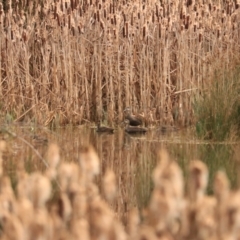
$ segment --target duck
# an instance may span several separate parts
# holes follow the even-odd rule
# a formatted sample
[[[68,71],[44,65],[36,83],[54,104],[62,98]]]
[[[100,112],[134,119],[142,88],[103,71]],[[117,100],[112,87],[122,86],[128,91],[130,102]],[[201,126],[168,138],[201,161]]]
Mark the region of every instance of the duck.
[[[125,119],[125,124],[126,124],[125,128],[125,132],[130,133],[128,134],[141,133],[146,133],[148,129],[143,127],[138,126],[134,126],[130,125],[130,121],[127,119],[126,121]]]
[[[99,122],[98,120],[97,128],[96,132],[103,133],[113,133],[114,132],[114,128],[109,127],[105,126],[101,126],[100,120]]]
[[[143,124],[143,121],[142,116],[134,115],[131,113],[131,111],[130,107],[126,107],[124,110],[125,119],[128,120],[129,120],[129,125],[132,126],[139,126]]]
[[[48,139],[42,136],[41,136],[34,134],[32,137],[32,138],[34,145],[44,145],[48,144]]]
[[[175,132],[179,130],[180,129],[174,126],[161,126],[161,127],[156,130],[163,133],[163,134],[166,133]]]

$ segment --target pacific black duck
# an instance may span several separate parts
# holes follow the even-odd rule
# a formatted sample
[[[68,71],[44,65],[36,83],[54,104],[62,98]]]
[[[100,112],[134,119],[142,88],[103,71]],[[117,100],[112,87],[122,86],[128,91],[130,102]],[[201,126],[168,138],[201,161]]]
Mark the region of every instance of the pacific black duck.
[[[97,125],[97,130],[96,131],[100,133],[113,133],[114,131],[114,129],[110,127],[105,126],[101,126],[100,120]]]
[[[127,118],[127,120],[125,120],[125,124],[126,124],[125,128],[125,132],[130,133],[128,134],[141,133],[145,133],[147,132],[147,128],[136,126],[132,126],[131,127],[130,122]]]
[[[143,121],[141,116],[133,115],[131,112],[131,110],[128,106],[127,109],[126,107],[124,111],[125,119],[128,120],[129,120],[129,125],[132,126],[138,126],[143,124]]]

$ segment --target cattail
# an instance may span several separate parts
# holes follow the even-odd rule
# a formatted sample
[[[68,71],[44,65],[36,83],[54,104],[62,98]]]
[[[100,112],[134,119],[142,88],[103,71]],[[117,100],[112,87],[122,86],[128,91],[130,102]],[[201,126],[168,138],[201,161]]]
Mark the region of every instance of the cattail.
[[[143,29],[143,40],[145,38],[146,34],[146,26],[144,26]]]
[[[131,210],[129,214],[128,221],[128,230],[130,238],[131,239],[136,239],[138,233],[139,223],[140,225],[140,220],[139,213],[137,208],[135,208]]]
[[[106,9],[104,9],[104,17],[106,20]]]
[[[60,196],[57,203],[58,205],[58,212],[60,216],[63,220],[64,222],[68,222],[66,221],[70,220],[71,214],[72,214],[72,210],[73,210],[69,199],[67,194],[62,192],[60,195]]]
[[[218,28],[217,31],[217,38],[221,37],[220,36],[220,28]]]
[[[124,12],[122,13],[123,17],[124,23],[126,22],[126,16]]]
[[[79,26],[78,24],[78,30],[80,35],[82,33],[81,28],[80,24]]]
[[[72,12],[74,10],[75,6],[74,0],[70,0],[70,5]]]
[[[73,26],[71,26],[71,31],[73,36],[75,36],[75,27]]]
[[[103,21],[101,19],[100,21],[100,26],[103,31],[104,31],[105,27],[105,25]]]
[[[25,226],[23,226],[18,217],[12,214],[11,214],[4,212],[3,212],[1,217],[1,221],[2,231],[1,236],[3,239],[7,239],[12,240],[17,239],[21,240],[25,239],[26,235],[24,229]]]
[[[195,22],[193,26],[195,26],[193,28],[194,32],[196,32],[197,26]]]
[[[97,12],[97,21],[100,22],[100,14],[98,9]]]
[[[123,38],[127,37],[126,36],[125,31],[125,27],[123,27]]]
[[[195,201],[201,199],[203,196],[205,192],[208,182],[208,171],[207,167],[203,162],[198,160],[195,160],[190,163],[190,176],[189,180],[190,188],[190,198]]]
[[[203,41],[202,40],[202,32],[199,32],[199,42]]]
[[[56,17],[57,15],[57,21],[59,28],[61,26],[59,14],[57,13]]]
[[[48,162],[50,168],[56,168],[59,163],[60,159],[60,151],[58,145],[54,143],[51,143],[48,148],[46,155],[46,159]]]
[[[82,146],[80,150],[79,158],[79,162],[82,170],[82,173],[90,180],[92,180],[94,176],[99,174],[100,169],[99,168],[99,159],[97,154],[93,147],[90,145],[88,146]]]
[[[108,169],[105,174],[103,178],[103,184],[102,182],[104,194],[108,202],[112,203],[115,198],[116,198],[117,190],[116,178],[115,174],[112,170]]]
[[[189,27],[189,20],[190,16],[188,14],[185,20],[185,29],[187,30]]]
[[[56,19],[57,15],[57,5],[55,5],[54,8],[54,19]]]
[[[214,193],[218,200],[221,202],[227,199],[230,190],[230,186],[229,181],[227,177],[225,172],[221,171],[218,171],[215,176],[214,181],[213,190],[214,188]]]
[[[0,178],[2,176],[3,172],[3,157],[2,159],[3,155],[3,154],[6,150],[6,141],[2,140],[0,140]]]
[[[230,15],[230,4],[227,4],[227,8],[226,13],[228,15]]]
[[[71,231],[72,234],[70,235],[74,237],[74,239],[81,239],[88,240],[92,239],[90,235],[90,228],[89,223],[86,218],[81,218],[72,222],[70,227]]]
[[[128,34],[128,22],[126,22],[125,25],[125,31],[126,37],[127,39],[129,35]]]
[[[161,23],[158,24],[159,34],[159,38],[161,38]]]
[[[36,208],[40,208],[44,206],[47,201],[50,197],[51,193],[51,185],[49,179],[46,177],[37,172],[33,173],[32,173],[29,178],[30,192],[30,199],[32,202],[34,207]]]
[[[156,22],[155,21],[155,16],[153,12],[152,14],[152,23]]]

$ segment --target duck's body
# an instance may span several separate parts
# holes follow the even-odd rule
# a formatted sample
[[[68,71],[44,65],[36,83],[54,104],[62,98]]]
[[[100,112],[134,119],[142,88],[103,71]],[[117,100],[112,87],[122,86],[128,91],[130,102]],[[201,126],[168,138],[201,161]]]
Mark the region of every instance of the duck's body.
[[[163,133],[167,133],[174,132],[180,130],[176,127],[172,126],[162,126],[157,130],[160,131]]]
[[[128,106],[124,111],[125,115],[125,119],[128,120],[129,120],[129,125],[132,126],[138,126],[143,124],[142,118],[141,116],[133,115],[131,112],[130,108]]]
[[[98,122],[97,129],[96,131],[100,133],[113,133],[114,131],[114,129],[110,127],[102,126],[101,126],[100,122]]]
[[[125,133],[126,132],[130,134],[139,133],[145,133],[147,132],[147,128],[136,126],[132,126],[131,127],[130,122],[127,118],[127,120],[125,120],[126,125],[125,129]]]
[[[48,143],[48,139],[41,136],[35,135],[35,134],[32,136],[33,142],[35,145],[43,145]]]
[[[129,126],[125,128],[125,131],[128,133],[132,133],[130,134],[137,133],[146,133],[147,131],[147,129],[143,127],[142,127]]]

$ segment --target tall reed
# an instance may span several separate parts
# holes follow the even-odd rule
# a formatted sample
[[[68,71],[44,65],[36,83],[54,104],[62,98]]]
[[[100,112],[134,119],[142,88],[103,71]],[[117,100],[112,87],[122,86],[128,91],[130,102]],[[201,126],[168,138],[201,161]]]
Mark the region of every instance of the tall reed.
[[[239,32],[238,28],[239,16],[239,4],[235,1],[231,3],[223,1],[216,2],[200,1],[176,1],[172,3],[165,1],[135,1],[129,2],[121,0],[116,2],[95,0],[87,1],[53,2],[45,0],[40,3],[33,0],[29,6],[27,1],[5,1],[0,4],[0,46],[1,50],[0,61],[0,83],[1,109],[2,113],[13,112],[15,120],[21,120],[26,117],[46,125],[54,121],[63,124],[69,123],[78,124],[86,122],[106,119],[110,123],[122,121],[123,111],[126,106],[131,106],[133,110],[143,112],[147,117],[151,111],[158,123],[167,122],[171,124],[175,121],[182,125],[189,125],[194,118],[192,103],[196,95],[204,89],[216,71],[221,68],[229,69],[235,63],[233,58],[239,58]]]

